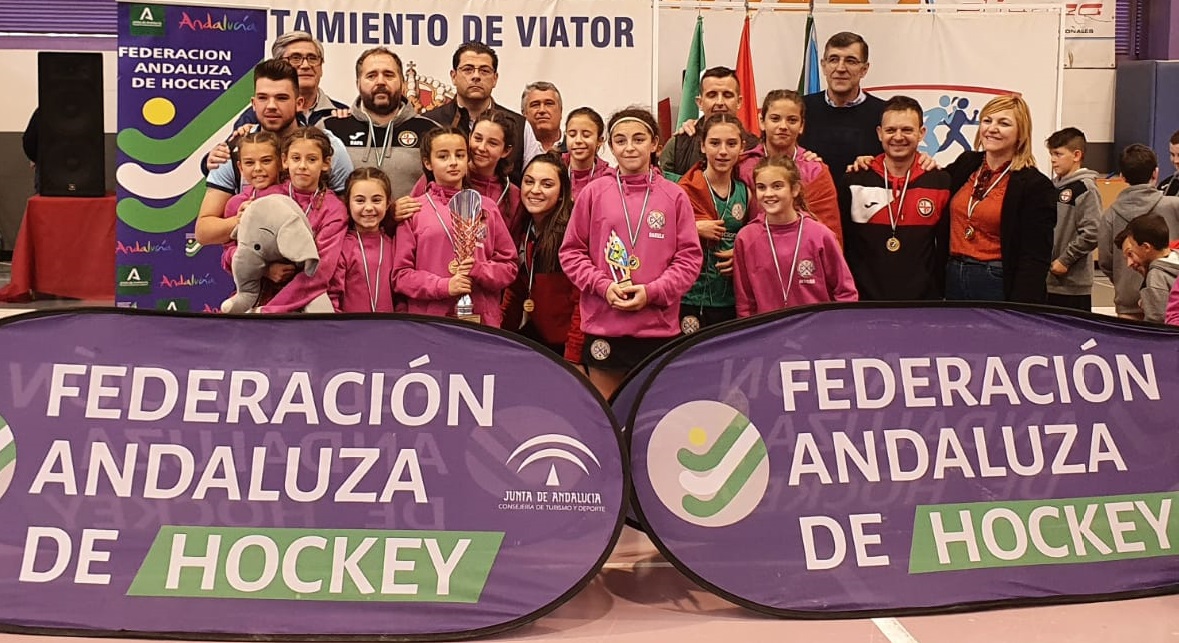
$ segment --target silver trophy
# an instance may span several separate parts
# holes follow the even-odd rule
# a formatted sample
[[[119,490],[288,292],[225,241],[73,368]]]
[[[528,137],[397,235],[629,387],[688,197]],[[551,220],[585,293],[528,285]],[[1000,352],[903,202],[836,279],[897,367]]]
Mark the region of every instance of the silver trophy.
[[[455,266],[474,256],[476,245],[482,231],[482,195],[475,190],[465,189],[458,192],[448,203],[453,231],[453,245],[455,253]],[[456,316],[461,319],[477,323],[481,322],[481,316],[473,313],[473,302],[469,293],[460,297],[456,305]]]

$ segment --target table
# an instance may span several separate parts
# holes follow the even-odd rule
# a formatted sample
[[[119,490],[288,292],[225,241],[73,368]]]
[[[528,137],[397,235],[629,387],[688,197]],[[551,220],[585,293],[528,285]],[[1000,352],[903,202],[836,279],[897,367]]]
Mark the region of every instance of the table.
[[[46,197],[37,195],[29,199],[13,253],[11,283],[0,292],[0,302],[27,302],[41,295],[88,300],[113,300],[115,292],[115,255],[116,201],[114,194],[96,198]]]

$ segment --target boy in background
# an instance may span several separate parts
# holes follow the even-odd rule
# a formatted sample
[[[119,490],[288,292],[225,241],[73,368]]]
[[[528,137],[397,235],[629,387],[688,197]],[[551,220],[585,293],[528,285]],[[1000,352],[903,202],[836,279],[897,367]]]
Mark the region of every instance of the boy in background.
[[[1170,136],[1168,149],[1170,160],[1176,172],[1169,177],[1160,181],[1159,189],[1167,196],[1179,196],[1179,168],[1179,129]]]
[[[1047,304],[1089,312],[1092,308],[1093,262],[1090,254],[1097,248],[1099,222],[1101,214],[1101,201],[1094,179],[1098,176],[1096,172],[1083,167],[1087,141],[1083,132],[1077,128],[1069,127],[1054,133],[1047,139],[1057,196],[1057,220],[1054,231],[1053,258],[1047,278]]]
[[[1143,283],[1142,274],[1126,266],[1121,246],[1115,245],[1114,241],[1126,226],[1136,218],[1151,213],[1162,216],[1169,230],[1171,239],[1179,238],[1179,197],[1164,196],[1156,187],[1158,172],[1157,155],[1148,147],[1141,144],[1131,144],[1120,153],[1119,162],[1121,174],[1129,186],[1122,191],[1102,216],[1098,231],[1099,266],[1114,286],[1114,303],[1118,317],[1143,320],[1143,312],[1139,302],[1140,290]]]

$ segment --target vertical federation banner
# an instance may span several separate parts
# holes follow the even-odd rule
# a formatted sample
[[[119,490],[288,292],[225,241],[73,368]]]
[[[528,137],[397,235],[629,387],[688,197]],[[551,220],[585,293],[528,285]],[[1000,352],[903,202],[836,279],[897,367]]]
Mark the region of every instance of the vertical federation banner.
[[[806,309],[703,332],[664,354],[636,400],[630,418],[630,457],[640,516],[660,549],[681,570],[722,596],[749,607],[785,616],[931,611],[953,607],[1101,598],[1178,590],[1179,581],[1179,440],[1172,406],[1179,393],[1179,334],[1173,331],[1034,309],[860,305]]]
[[[631,104],[650,105],[653,82],[653,18],[651,4],[638,0],[470,0],[442,5],[426,0],[408,0],[392,5],[382,0],[346,0],[329,5],[313,0],[270,0],[265,11],[163,4],[120,3],[119,82],[117,302],[121,305],[172,310],[213,311],[233,289],[232,278],[219,267],[220,248],[203,249],[192,240],[193,226],[204,191],[200,158],[229,134],[229,126],[248,104],[252,89],[251,67],[269,54],[274,38],[293,29],[307,31],[324,43],[325,53],[321,89],[334,99],[350,105],[356,98],[355,60],[366,49],[385,45],[399,54],[405,65],[405,92],[415,106],[424,111],[455,98],[450,74],[452,52],[465,41],[480,40],[498,50],[500,78],[492,96],[505,106],[519,112],[523,86],[538,79],[554,82],[562,90],[565,112],[587,104],[605,115]]]
[[[616,543],[629,486],[618,429],[599,396],[564,362],[518,340],[468,324],[421,318],[216,318],[212,316],[97,310],[20,316],[0,324],[5,351],[0,369],[12,375],[0,392],[0,622],[17,627],[229,638],[359,636],[417,640],[485,635],[533,620],[571,598],[595,575]]]
[[[170,310],[213,310],[233,288],[233,280],[219,267],[219,248],[203,251],[193,238],[194,224],[205,190],[200,159],[227,134],[228,127],[248,102],[253,90],[251,69],[263,56],[267,25],[265,11],[215,7],[122,2],[118,4],[118,90],[116,280],[116,302],[121,306]]]

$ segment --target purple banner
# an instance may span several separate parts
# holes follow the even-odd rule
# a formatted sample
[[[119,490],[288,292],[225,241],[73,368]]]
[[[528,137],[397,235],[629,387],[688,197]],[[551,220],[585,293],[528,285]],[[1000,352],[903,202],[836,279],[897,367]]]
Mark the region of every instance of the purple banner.
[[[233,288],[232,278],[220,267],[220,247],[202,248],[193,237],[194,225],[206,188],[200,158],[228,135],[228,126],[249,102],[253,89],[252,67],[263,58],[266,38],[266,11],[224,7],[118,2],[118,85],[116,299],[118,306],[180,311],[215,311]]]
[[[0,391],[0,509],[6,517],[0,537],[0,623],[18,627],[203,636],[395,636],[422,640],[491,633],[532,620],[575,594],[601,567],[619,534],[628,484],[618,429],[603,402],[567,364],[505,335],[458,322],[398,317],[223,318],[98,310],[20,316],[0,324],[9,384]]]
[[[680,569],[722,596],[754,609],[787,616],[935,611],[952,607],[1085,599],[1179,591],[1179,432],[1175,431],[1174,400],[1179,399],[1179,334],[1169,329],[1031,309],[857,306],[808,309],[701,334],[669,354],[640,395],[631,416],[631,462],[640,517],[661,550]]]

